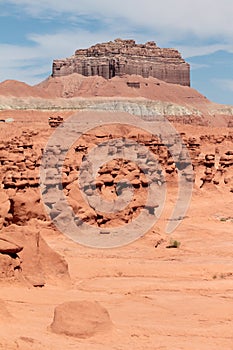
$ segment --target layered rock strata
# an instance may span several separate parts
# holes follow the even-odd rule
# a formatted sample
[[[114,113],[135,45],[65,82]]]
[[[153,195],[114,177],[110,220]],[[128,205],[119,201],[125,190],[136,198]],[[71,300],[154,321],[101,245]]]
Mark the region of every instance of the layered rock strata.
[[[69,75],[75,73],[81,74],[85,76],[101,76],[106,79],[110,79],[116,76],[130,75],[134,74],[143,76],[145,78],[151,76],[167,82],[186,86],[190,86],[190,65],[182,58],[180,53],[176,49],[164,48],[159,48],[153,41],[142,44],[136,44],[134,40],[127,40],[117,39],[106,43],[97,44],[87,49],[80,49],[76,51],[74,55],[69,58],[56,60],[53,61],[52,76],[57,77]]]

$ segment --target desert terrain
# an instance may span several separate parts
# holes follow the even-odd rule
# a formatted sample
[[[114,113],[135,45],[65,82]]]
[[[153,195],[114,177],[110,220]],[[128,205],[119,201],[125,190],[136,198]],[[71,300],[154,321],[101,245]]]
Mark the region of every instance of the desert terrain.
[[[62,77],[51,77],[34,87],[15,81],[7,81],[0,84],[0,226],[0,349],[38,350],[42,349],[119,350],[123,349],[233,350],[233,253],[232,249],[233,217],[233,107],[215,104],[190,87],[167,83],[156,78],[127,75],[106,80],[102,77],[84,77],[78,74]],[[93,204],[90,208],[80,193],[81,189],[90,197],[97,194],[109,202],[117,200],[117,182],[126,180],[132,183],[134,194],[127,206],[118,212],[100,213]],[[106,147],[113,160],[103,161],[96,177],[96,187],[85,178],[83,189],[79,182],[81,164],[87,155],[100,144]],[[175,134],[188,151],[190,162],[186,158],[172,159],[172,147],[176,143],[172,137],[166,142],[152,132],[154,117],[162,131],[169,119]],[[129,141],[145,146],[156,159],[137,150],[137,162],[123,160],[120,138],[124,139],[124,147],[134,147]],[[146,194],[151,182],[166,189],[163,204],[158,196],[153,204],[146,204]],[[184,209],[181,216],[173,213],[179,195],[180,175],[185,176],[186,184],[183,194],[191,192],[191,196],[184,199]],[[142,209],[146,212],[146,220],[141,222],[142,232],[135,240],[134,233],[123,229],[139,216]],[[92,244],[81,244],[83,224],[91,225],[99,231],[93,235]],[[141,126],[127,124],[128,117],[133,115],[151,126],[151,132],[142,130]],[[109,229],[116,229],[120,244],[106,248],[100,247],[109,244]],[[78,215],[76,239],[71,239],[68,222]],[[49,119],[60,115],[65,122],[57,128],[50,127]],[[58,201],[56,195],[59,188],[75,214],[70,215],[64,200]],[[47,178],[41,182],[41,165],[46,162]],[[172,233],[166,233],[167,224],[175,222]],[[122,244],[126,232],[132,235],[128,243]],[[95,126],[87,123],[94,116],[99,120]],[[155,222],[144,233],[147,219]],[[75,139],[67,150],[67,143],[71,135]],[[61,158],[63,141],[65,146],[65,158]],[[140,159],[144,159],[144,172],[140,168]],[[126,83],[140,83],[140,88]],[[57,181],[59,169],[61,169],[61,179]],[[109,123],[103,126],[105,119],[109,117]],[[72,127],[66,131],[69,121]],[[71,118],[75,115],[76,124]]]

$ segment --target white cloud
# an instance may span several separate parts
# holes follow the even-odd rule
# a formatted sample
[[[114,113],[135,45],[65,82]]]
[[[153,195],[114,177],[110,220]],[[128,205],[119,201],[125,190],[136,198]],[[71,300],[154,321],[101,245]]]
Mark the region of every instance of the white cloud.
[[[217,43],[219,44],[210,44],[196,45],[190,46],[190,44],[184,45],[184,44],[175,46],[182,52],[182,57],[187,58],[197,56],[201,56],[208,55],[220,50],[232,52],[232,48],[230,44]]]
[[[161,1],[147,0],[142,1],[138,0],[120,0],[116,1],[102,0],[87,0],[83,1],[71,0],[66,1],[60,0],[0,0],[3,4],[10,3],[23,7],[26,12],[32,16],[48,16],[52,17],[58,14],[72,14],[73,17],[81,15],[95,16],[103,19],[112,18],[121,18],[127,21],[129,26],[142,26],[154,30],[164,36],[171,36],[175,39],[183,38],[191,34],[203,39],[216,36],[223,37],[231,41],[233,30],[233,23],[232,19],[233,7],[233,2],[229,0],[214,1],[210,0],[165,0]]]
[[[84,48],[97,42],[101,42],[105,40],[112,40],[112,33],[99,32],[94,34],[86,31],[78,30],[70,32],[69,31],[52,34],[41,35],[37,34],[30,34],[28,37],[32,44],[31,46],[25,46],[4,44],[0,44],[0,66],[5,68],[4,70],[0,70],[0,81],[7,79],[14,79],[24,81],[30,84],[35,84],[41,81],[40,75],[48,76],[52,70],[52,63],[53,59],[65,58],[73,54],[77,48]]]

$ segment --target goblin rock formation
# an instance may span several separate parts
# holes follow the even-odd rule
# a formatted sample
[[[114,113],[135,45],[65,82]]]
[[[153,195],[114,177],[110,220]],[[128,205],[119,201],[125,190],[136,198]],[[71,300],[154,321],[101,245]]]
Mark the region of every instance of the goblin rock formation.
[[[147,135],[132,133],[131,138],[148,147],[158,158],[158,162],[165,171],[166,179],[161,178],[161,172],[149,157],[147,163],[142,170],[131,162],[118,159],[117,155],[122,146],[115,139],[121,136],[116,132],[111,134],[106,130],[102,130],[101,134],[92,134],[84,135],[80,143],[73,145],[63,166],[62,184],[65,193],[74,211],[82,220],[101,227],[118,224],[132,219],[145,205],[145,193],[148,183],[145,174],[152,174],[159,182],[176,183],[177,170],[176,165],[168,150],[159,139],[151,138]],[[0,202],[1,206],[0,215],[0,229],[13,224],[23,226],[32,219],[37,219],[46,222],[48,218],[44,210],[39,189],[40,184],[39,171],[43,150],[37,145],[33,144],[32,137],[40,137],[36,131],[27,131],[9,141],[2,142],[0,146],[0,163],[1,167],[0,176]],[[190,178],[190,168],[185,173],[188,181],[193,181],[197,187],[204,187],[208,183],[225,188],[233,193],[233,179],[232,175],[233,157],[232,145],[233,135],[230,131],[226,134],[221,136],[209,135],[202,135],[198,137],[187,137],[184,132],[181,136],[189,151],[196,179]],[[135,192],[134,198],[124,211],[114,215],[110,214],[100,215],[96,209],[88,206],[83,200],[78,187],[83,184],[78,184],[79,168],[83,158],[88,154],[90,145],[98,145],[99,139],[103,142],[113,138],[109,145],[108,154],[116,155],[117,161],[110,162],[100,169],[95,184],[89,182],[89,186],[85,185],[82,190],[92,197],[95,190],[97,195],[107,196],[109,200],[115,200],[117,183],[126,179],[132,184]],[[44,192],[43,200],[50,209],[54,222],[62,217],[67,220],[70,214],[65,211],[62,202],[56,203],[56,198],[59,158],[59,154],[64,151],[61,146],[57,144],[47,150],[46,158],[50,165],[42,191]],[[145,207],[149,214],[154,212],[154,207]],[[55,196],[51,203],[51,195],[45,198],[51,190]],[[138,152],[138,161],[146,156]],[[125,147],[135,147],[129,142]],[[212,153],[206,150],[211,148]],[[184,161],[183,167],[187,166]]]
[[[24,131],[20,136],[13,138],[9,141],[4,141],[0,145],[0,165],[1,165],[0,178],[0,278],[11,279],[18,279],[26,282],[36,287],[43,286],[49,279],[69,279],[68,268],[64,259],[51,249],[36,230],[35,225],[28,227],[27,223],[33,219],[45,221],[46,217],[40,198],[39,187],[39,168],[41,156],[41,150],[36,148],[33,142],[33,138],[37,136],[39,132],[29,131]]]
[[[136,44],[134,40],[128,40],[116,39],[116,40],[105,43],[95,45],[87,49],[77,50],[74,55],[69,58],[53,61],[52,77],[56,77],[69,75],[75,73],[81,74],[85,76],[101,76],[106,79],[110,79],[116,76],[130,75],[134,74],[143,76],[145,78],[151,76],[157,78],[166,82],[178,84],[186,86],[190,86],[190,68],[188,63],[186,63],[177,50],[168,48],[164,49],[160,48],[152,41],[145,44]]]
[[[126,224],[138,216],[141,210],[145,210],[148,217],[155,214],[158,203],[146,203],[148,184],[151,179],[161,187],[166,182],[168,186],[174,186],[177,182],[177,166],[168,149],[159,138],[138,130],[132,130],[125,127],[118,130],[116,125],[112,130],[108,127],[85,134],[74,143],[67,153],[67,148],[63,146],[55,138],[55,144],[48,147],[44,151],[41,135],[47,140],[52,133],[45,119],[44,126],[40,126],[40,130],[25,130],[17,136],[1,141],[0,152],[0,278],[23,278],[35,286],[42,286],[51,279],[55,280],[55,276],[66,280],[68,276],[68,269],[65,261],[46,246],[40,233],[40,226],[47,227],[51,221],[64,223],[64,228],[70,220],[74,220],[77,227],[85,223],[98,227],[100,234],[108,232],[108,228]],[[228,128],[224,134],[210,134],[188,135],[184,132],[180,135],[190,154],[192,165],[188,165],[182,157],[179,163],[188,182],[194,182],[194,186],[201,189],[216,188],[220,189],[226,193],[233,192],[233,152],[232,148],[233,138],[233,132]],[[89,163],[84,159],[94,146],[101,147],[102,153],[106,152],[114,156],[114,160],[107,162],[100,168],[93,182],[85,178],[83,183],[79,170],[82,162],[83,173],[88,175]],[[117,197],[125,190],[127,182],[131,184],[133,191],[132,198],[124,209],[115,207],[113,212],[100,212],[96,206],[99,197],[105,198],[117,206]],[[73,210],[72,213],[65,204],[66,200],[58,200],[59,186],[59,166],[62,166],[62,184],[63,192]],[[46,171],[46,178],[42,186],[40,182],[40,168],[44,155],[49,166]],[[137,155],[137,164],[127,160],[121,154],[135,148]],[[144,146],[153,153],[157,160],[136,148],[135,141]],[[66,154],[64,165],[60,164],[60,156]],[[123,148],[120,138],[128,136]],[[87,195],[87,202],[83,199],[80,189]],[[44,203],[51,217],[46,214]],[[43,194],[43,200],[40,193],[40,189]],[[194,178],[192,174],[192,167],[194,171]],[[162,168],[164,176],[160,173]]]

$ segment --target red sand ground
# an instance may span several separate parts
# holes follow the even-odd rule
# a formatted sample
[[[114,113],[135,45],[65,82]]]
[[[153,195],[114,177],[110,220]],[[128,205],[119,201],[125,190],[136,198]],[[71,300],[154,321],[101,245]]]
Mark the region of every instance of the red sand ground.
[[[181,242],[180,249],[167,249],[163,246],[154,247],[155,239],[153,235],[149,235],[126,247],[108,250],[97,250],[84,247],[74,243],[64,236],[48,229],[48,227],[39,226],[43,237],[52,248],[64,256],[68,263],[72,282],[71,287],[58,287],[50,284],[41,289],[1,282],[1,298],[11,316],[3,314],[1,318],[0,337],[1,349],[123,349],[127,348],[144,349],[232,349],[233,270],[232,261],[232,222],[219,221],[221,217],[232,216],[232,193],[227,197],[217,190],[207,191],[195,190],[190,209],[185,220],[171,237]],[[52,322],[54,307],[66,301],[83,301],[81,300],[97,301],[107,309],[114,326],[111,331],[85,339],[80,339],[54,334],[47,328]],[[156,231],[162,232],[165,224],[165,218],[156,225]],[[171,198],[168,206],[172,205]]]

